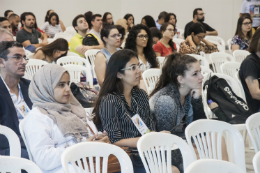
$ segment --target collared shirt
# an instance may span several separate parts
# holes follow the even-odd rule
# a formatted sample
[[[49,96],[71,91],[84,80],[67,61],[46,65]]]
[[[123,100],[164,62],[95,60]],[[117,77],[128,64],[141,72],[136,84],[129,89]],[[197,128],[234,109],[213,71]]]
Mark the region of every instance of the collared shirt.
[[[160,27],[163,26],[158,23],[158,18],[155,23],[158,30],[160,30]]]
[[[19,122],[24,118],[23,116],[18,110],[16,106],[22,103],[26,104],[26,106],[28,106],[24,100],[21,89],[20,85],[18,82],[19,93],[18,97],[13,93],[11,93],[9,88],[3,79],[1,75],[0,76],[8,91],[10,95],[16,110],[17,114],[17,115]]]
[[[20,43],[24,43],[23,42],[28,40],[32,43],[30,44],[39,44],[39,40],[37,39],[41,38],[41,33],[37,30],[33,28],[32,31],[32,33],[31,33],[27,31],[24,28],[22,29],[21,30],[17,32],[16,37],[16,41]]]

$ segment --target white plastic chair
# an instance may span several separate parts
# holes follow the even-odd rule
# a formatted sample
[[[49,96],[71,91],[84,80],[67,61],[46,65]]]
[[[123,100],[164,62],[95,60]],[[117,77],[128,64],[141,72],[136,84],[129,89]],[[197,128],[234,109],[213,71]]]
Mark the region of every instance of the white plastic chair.
[[[93,107],[91,108],[84,108],[86,113],[90,116],[90,114],[91,116],[94,108]]]
[[[160,70],[162,69],[156,69],[153,68],[149,69],[143,72],[142,75],[146,88],[148,92],[148,95],[152,92],[155,87],[156,84],[159,79],[160,76],[162,71]]]
[[[182,42],[186,40],[178,38],[173,38],[172,40],[176,45],[180,45],[181,43]]]
[[[81,74],[82,73],[88,74],[88,72],[86,68],[86,67],[79,65],[70,64],[62,66],[67,70],[70,76],[70,80],[71,84],[72,82],[76,83],[80,82]]]
[[[89,84],[90,87],[93,88],[93,78],[91,69],[91,65],[90,65],[89,61],[84,58],[77,56],[66,56],[62,57],[57,60],[57,64],[60,65],[64,66],[67,65],[71,64],[75,65],[79,65],[83,67],[85,67],[86,72],[85,76],[86,74],[86,80]]]
[[[239,75],[239,71],[237,72],[236,72],[235,76],[234,80],[235,79],[238,84],[238,85],[240,89],[241,96],[245,102],[247,102],[246,99],[246,98],[243,86],[242,85]]]
[[[85,54],[86,60],[87,58],[90,62],[92,69],[92,73],[94,78],[96,78],[95,68],[95,64],[94,63],[97,52],[101,50],[98,49],[92,49],[85,52]]]
[[[177,52],[179,52],[180,46],[181,45],[176,44]]]
[[[216,44],[219,52],[224,52],[225,54],[225,48],[223,48],[223,47],[218,41],[210,40],[211,43]]]
[[[183,39],[184,39],[184,29],[178,29],[180,28],[176,29],[180,32],[180,38]]]
[[[213,69],[215,73],[221,73],[220,66],[221,65],[225,62],[230,61],[231,61],[235,62],[235,58],[231,55],[223,52],[215,52],[211,54],[210,53],[210,58],[212,62]]]
[[[43,66],[47,64],[49,64],[45,61],[44,61],[36,59],[29,59],[27,64],[26,65],[26,69],[25,76],[27,76],[27,79],[31,80],[33,76],[36,72],[37,71]]]
[[[226,161],[218,160],[202,159],[204,160],[198,160],[192,163],[187,169],[185,173],[247,173],[244,171],[238,166],[232,163]]]
[[[230,62],[224,62],[220,67],[221,73],[224,74],[228,75],[233,78],[235,78],[235,76],[239,69],[241,65],[242,64],[238,62],[234,62],[228,61]]]
[[[19,158],[10,156],[0,156],[0,169],[2,173],[8,172],[9,173],[16,173],[21,171],[21,169],[27,171],[29,173],[42,173],[41,169],[33,162],[29,160],[23,158]]]
[[[81,162],[81,158],[83,161],[85,170],[84,172],[89,172],[94,173],[94,166],[93,159],[95,156],[96,164],[96,173],[100,173],[101,169],[103,173],[107,173],[107,164],[109,155],[112,154],[116,156],[119,161],[121,168],[121,172],[124,173],[133,173],[133,167],[132,162],[127,154],[124,150],[117,146],[111,144],[95,142],[82,142],[84,143],[79,143],[68,148],[64,151],[61,157],[61,161],[63,169],[64,169],[65,173],[69,173],[68,164],[70,162],[73,166],[75,173],[79,173],[77,172],[83,173],[83,169]],[[103,164],[102,168],[100,168],[100,157],[103,157]],[[86,157],[87,158],[89,159],[90,169],[86,161]],[[78,167],[76,164],[77,161]]]
[[[72,56],[81,57],[79,54],[72,52],[68,51],[67,54],[67,56]]]
[[[232,38],[230,39],[228,39],[227,42],[228,47],[231,54],[232,54],[231,44],[232,40]]]
[[[65,30],[70,30],[74,29],[75,30],[73,26],[69,26],[65,28],[67,29]]]
[[[246,172],[245,159],[245,149],[244,142],[242,136],[238,130],[233,126],[232,125],[225,122],[214,120],[208,120],[202,119],[193,122],[186,127],[185,131],[185,135],[188,143],[191,149],[192,148],[193,149],[193,145],[191,141],[191,137],[192,137],[194,141],[199,154],[200,159],[215,159],[222,160],[222,154],[221,145],[222,137],[224,132],[228,133],[231,137],[233,146],[234,156],[234,161],[237,166],[239,166],[242,170]],[[217,137],[217,142],[215,136],[215,134]],[[205,136],[203,135],[206,134]]]
[[[16,41],[16,36],[13,36],[14,41]]]
[[[17,157],[21,157],[21,148],[20,141],[18,137],[14,131],[8,127],[0,125],[0,134],[4,135],[7,139],[9,143],[10,151],[10,156]],[[2,171],[1,166],[0,167],[0,171]]]
[[[24,118],[19,124],[19,128],[21,136],[24,142],[27,149],[27,150],[29,157],[30,160],[33,161],[32,158],[32,156],[29,148],[27,143],[25,135],[23,130]]]
[[[125,43],[124,41],[121,45],[122,49],[123,48],[125,47]]]
[[[154,132],[152,132],[142,136],[138,141],[137,144],[138,151],[144,165],[147,173],[163,172],[167,172],[170,173],[171,171],[171,154],[172,146],[176,144],[181,151],[181,152],[183,160],[183,164],[184,170],[185,171],[188,166],[194,161],[196,160],[196,157],[186,142],[181,138],[177,136],[170,134]],[[166,151],[166,156],[165,154]]]
[[[73,36],[77,33],[74,28],[72,29],[68,29],[67,31],[67,29],[63,32],[70,35]]]
[[[199,61],[200,61],[200,65],[203,66],[207,67],[208,69],[209,67],[209,63],[206,58],[200,55],[194,54],[186,54],[189,55],[195,58]]]
[[[70,34],[64,33],[56,33],[53,39],[62,38],[66,39],[69,43],[72,37]]]
[[[27,59],[33,59],[34,53],[29,54],[27,57],[26,55]]]
[[[213,73],[213,71],[207,67],[205,66],[201,66],[201,72],[203,76],[210,73]]]
[[[225,42],[221,37],[217,36],[206,36],[205,39],[211,42],[218,42],[221,46],[224,51],[225,51]]]
[[[26,57],[27,57],[31,54],[33,53],[28,50],[24,49]]]
[[[260,151],[260,127],[259,129],[260,125],[260,113],[258,113],[260,112],[256,113],[247,118],[246,123],[247,130],[253,145],[255,152],[256,153]]]
[[[257,152],[253,158],[253,165],[255,173],[260,173],[260,152]]]
[[[165,57],[157,57],[157,62],[158,60],[160,68],[161,70],[165,62]]]
[[[236,61],[242,63],[243,60],[249,55],[251,54],[247,51],[245,50],[235,50],[233,53],[233,57],[234,57]]]

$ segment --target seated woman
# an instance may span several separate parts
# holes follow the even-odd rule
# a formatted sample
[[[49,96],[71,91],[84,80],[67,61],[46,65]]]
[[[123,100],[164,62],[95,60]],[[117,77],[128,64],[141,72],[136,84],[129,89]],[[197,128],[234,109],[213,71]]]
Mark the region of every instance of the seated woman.
[[[125,15],[124,18],[127,22],[127,27],[128,25],[127,30],[126,32],[129,32],[134,25],[134,16],[131,14],[129,13]]]
[[[155,121],[151,115],[148,101],[148,97],[145,91],[136,87],[140,84],[141,75],[140,64],[136,53],[131,50],[124,49],[116,52],[111,56],[107,66],[105,78],[98,97],[94,110],[95,116],[93,120],[99,130],[106,131],[112,144],[119,146],[137,147],[138,139],[144,134],[140,132],[132,121],[132,118],[142,120],[147,127],[146,131],[154,131],[155,127]],[[139,156],[133,154],[131,158],[133,162],[134,172],[145,172],[145,169]]]
[[[153,48],[157,57],[161,57],[160,56],[164,57],[168,55],[177,50],[176,44],[172,41],[172,39],[175,33],[175,26],[171,23],[165,23],[161,26],[160,31],[162,35],[163,35],[160,41],[156,42],[158,43],[154,45]]]
[[[173,13],[168,13],[165,17],[164,22],[167,23],[167,22],[172,23],[175,27],[175,33],[174,38],[181,38],[180,31],[178,31],[177,26],[176,28],[177,20],[176,15]]]
[[[33,57],[33,59],[38,59],[46,61],[49,63],[55,62],[61,57],[66,56],[66,55],[68,51],[68,44],[67,40],[63,39],[64,38],[61,38],[57,39],[51,43],[43,47],[42,47],[36,51]]]
[[[206,116],[204,112],[201,94],[202,86],[203,75],[201,74],[201,70],[200,65],[198,60],[188,55],[184,55],[179,53],[173,53],[175,54],[168,55],[166,59],[165,65],[162,70],[162,73],[156,86],[152,93],[151,93],[149,102],[152,115],[156,120],[156,130],[159,131],[165,130],[169,131],[173,134],[183,138],[185,138],[185,129],[187,125],[196,120],[201,119],[206,119]],[[181,154],[179,150],[174,150],[172,153],[172,165],[176,166],[183,173],[183,167]],[[223,145],[222,159],[227,160],[228,157],[226,152],[225,145]]]
[[[102,28],[101,33],[101,39],[103,42],[105,46],[102,50],[97,53],[94,63],[95,65],[95,71],[97,78],[97,80],[100,86],[103,84],[104,79],[105,75],[106,67],[109,61],[112,54],[119,50],[120,44],[120,39],[122,36],[117,29],[117,27],[113,25],[109,25],[104,28]]]
[[[125,28],[120,25],[115,25],[117,29],[122,36],[120,39],[120,44],[119,48],[122,49],[121,46],[125,40],[126,31]]]
[[[139,24],[134,26],[133,26],[131,30],[129,32],[128,36],[126,40],[125,49],[130,49],[137,53],[140,63],[141,64],[143,64],[141,68],[142,72],[150,68],[158,68],[159,66],[156,57],[155,53],[152,47],[152,40],[151,33],[148,27],[145,26],[141,24]]]
[[[217,45],[216,45],[205,39],[206,33],[206,31],[202,24],[198,23],[195,23],[191,25],[188,36],[185,41],[183,41],[180,45],[180,47],[179,52],[185,54],[197,54],[199,55],[203,53],[208,54],[215,52],[219,52],[218,51]]]
[[[251,15],[247,15],[243,14],[238,20],[237,24],[237,28],[235,34],[236,35],[232,38],[231,45],[232,51],[239,50],[248,50],[249,45],[252,37],[252,20],[250,16]]]
[[[162,34],[161,34],[160,30],[157,29],[157,27],[154,27],[150,28],[150,29],[153,40],[153,45],[154,45],[162,38]]]
[[[45,173],[49,172],[56,173],[63,173],[61,162],[61,156],[66,149],[68,147],[81,142],[94,140],[97,136],[98,132],[93,122],[88,120],[85,110],[72,94],[70,88],[70,78],[68,73],[65,68],[55,64],[46,65],[36,72],[31,82],[29,89],[29,96],[33,104],[33,108],[26,117],[24,121],[24,126],[23,126],[25,135],[28,145],[27,149],[31,152],[33,160]],[[99,141],[109,142],[108,137],[103,134],[97,138]],[[74,172],[71,165],[69,165],[71,172]],[[92,134],[91,129],[94,133],[96,134]]]
[[[111,13],[109,12],[105,12],[102,19],[102,23],[108,23],[112,25],[114,25],[113,17]]]
[[[148,28],[155,27],[156,27],[155,22],[152,16],[148,15],[147,15],[143,17],[141,21],[141,25],[142,24],[148,27]]]
[[[63,31],[59,22],[60,20],[59,21],[59,16],[55,13],[54,12],[50,14],[47,22],[43,23],[45,24],[41,27],[41,31],[42,30],[51,38],[52,38],[56,35],[55,34],[62,32],[63,32]]]

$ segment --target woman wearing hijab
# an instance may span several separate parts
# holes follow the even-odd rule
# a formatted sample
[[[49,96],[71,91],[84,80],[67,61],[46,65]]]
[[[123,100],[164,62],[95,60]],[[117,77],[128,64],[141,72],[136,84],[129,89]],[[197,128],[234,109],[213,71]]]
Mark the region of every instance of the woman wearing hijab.
[[[33,108],[26,117],[24,123],[24,132],[28,145],[27,149],[31,152],[33,160],[41,169],[45,173],[64,173],[61,164],[61,156],[66,148],[80,142],[91,141],[95,139],[100,141],[109,142],[108,137],[102,135],[96,136],[98,132],[94,124],[86,117],[86,113],[84,109],[72,94],[69,86],[70,82],[70,78],[68,73],[65,68],[55,64],[49,64],[41,68],[34,76],[29,87],[29,96],[33,104]],[[69,164],[70,172],[74,172],[71,164],[70,166]]]

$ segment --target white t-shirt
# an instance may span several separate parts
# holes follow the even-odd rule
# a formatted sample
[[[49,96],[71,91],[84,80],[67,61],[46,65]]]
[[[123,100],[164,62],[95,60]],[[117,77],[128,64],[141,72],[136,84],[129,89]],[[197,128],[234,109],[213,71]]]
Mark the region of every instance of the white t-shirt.
[[[93,34],[99,38],[101,41],[101,36],[99,31],[99,33],[97,32],[93,29],[92,29],[88,32],[92,34]]]
[[[45,22],[43,26],[42,25],[41,30],[45,31],[44,32],[52,37],[55,37],[53,36],[57,33],[63,32],[59,23],[59,25],[52,26],[54,25],[49,24],[49,22]]]
[[[260,0],[244,0],[244,1],[241,7],[240,13],[249,13],[251,16],[253,20],[253,25],[251,26],[256,27],[258,27],[260,24]]]

